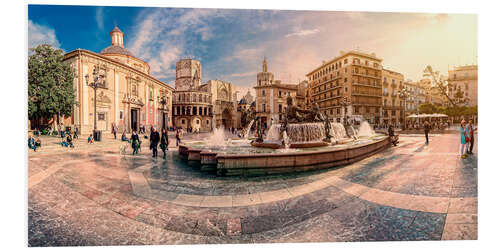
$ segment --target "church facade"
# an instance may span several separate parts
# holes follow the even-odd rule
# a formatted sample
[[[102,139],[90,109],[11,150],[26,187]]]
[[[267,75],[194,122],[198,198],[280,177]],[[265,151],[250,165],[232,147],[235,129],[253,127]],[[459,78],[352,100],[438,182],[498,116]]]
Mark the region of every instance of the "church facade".
[[[77,75],[74,81],[74,88],[76,92],[76,98],[78,105],[75,106],[72,116],[64,120],[64,125],[71,125],[79,128],[82,134],[91,134],[94,128],[94,119],[97,119],[97,129],[104,133],[111,132],[112,124],[116,124],[119,132],[125,131],[129,133],[133,130],[138,130],[141,125],[147,128],[153,126],[157,128],[172,126],[172,104],[173,88],[149,74],[150,67],[147,63],[136,57],[123,46],[124,33],[116,26],[110,33],[111,39],[111,45],[98,53],[82,49],[78,49],[65,54],[64,61],[68,63],[74,68]],[[105,77],[103,83],[97,90],[97,95],[94,101],[94,90],[88,84],[93,81],[93,74],[94,70]],[[94,103],[97,108],[94,114]]]

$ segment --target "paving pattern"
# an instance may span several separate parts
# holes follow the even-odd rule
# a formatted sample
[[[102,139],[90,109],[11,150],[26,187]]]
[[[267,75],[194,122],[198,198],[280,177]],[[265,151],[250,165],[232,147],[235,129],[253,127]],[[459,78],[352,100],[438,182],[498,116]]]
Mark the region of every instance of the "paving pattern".
[[[28,189],[28,241],[30,246],[69,246],[234,243],[309,242],[412,240],[444,240],[477,239],[477,152],[465,160],[459,157],[458,134],[433,135],[429,145],[425,146],[423,136],[402,136],[399,145],[351,165],[325,170],[301,173],[260,177],[216,177],[214,173],[202,172],[179,159],[174,148],[169,149],[167,159],[151,159],[149,150],[143,150],[139,156],[119,155],[119,143],[102,144],[97,147],[78,148],[63,152],[59,150],[29,153]]]

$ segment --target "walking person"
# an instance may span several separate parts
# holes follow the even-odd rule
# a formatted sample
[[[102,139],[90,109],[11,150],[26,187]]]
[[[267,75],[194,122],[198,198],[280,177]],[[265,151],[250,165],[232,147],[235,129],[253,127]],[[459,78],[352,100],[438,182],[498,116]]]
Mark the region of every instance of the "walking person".
[[[468,126],[470,142],[470,146],[468,148],[468,154],[473,154],[474,138],[474,132],[476,129],[474,127],[472,119],[469,119],[469,121],[467,125]]]
[[[464,154],[464,149],[468,150],[467,149],[469,139],[468,134],[468,132],[466,126],[465,120],[462,120],[459,131],[460,131],[460,136],[461,150],[460,148],[461,158],[464,159],[468,157],[468,155],[466,151]]]
[[[431,127],[428,121],[425,121],[424,124],[424,130],[426,141],[426,145],[430,144],[429,143],[428,135],[430,131]]]
[[[116,126],[114,122],[112,124],[112,133],[114,136],[115,141],[117,138],[116,136],[117,132]]]
[[[168,133],[165,128],[162,128],[161,137],[160,147],[162,150],[163,154],[163,158],[166,159],[166,151],[168,151],[168,146],[169,142],[168,137]]]
[[[131,140],[132,144],[133,152],[132,154],[134,155],[138,154],[138,150],[140,147],[141,142],[138,135],[134,129],[132,132]]]
[[[78,139],[78,128],[75,124],[74,133],[74,137],[73,135],[74,139]]]
[[[159,134],[154,127],[152,127],[150,137],[150,149],[151,149],[153,153],[153,157],[157,157],[158,152],[157,149],[158,144],[160,140],[160,136]]]

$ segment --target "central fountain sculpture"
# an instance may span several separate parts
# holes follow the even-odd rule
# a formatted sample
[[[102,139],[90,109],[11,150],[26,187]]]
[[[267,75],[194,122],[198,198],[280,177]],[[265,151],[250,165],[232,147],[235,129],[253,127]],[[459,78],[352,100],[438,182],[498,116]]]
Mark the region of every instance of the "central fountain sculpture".
[[[243,138],[233,138],[226,135],[223,128],[218,128],[203,141],[187,141],[179,145],[179,156],[185,159],[193,166],[199,166],[201,171],[216,171],[218,175],[239,175],[248,176],[295,172],[321,169],[344,165],[358,161],[383,150],[390,146],[390,137],[380,134],[375,134],[369,123],[364,120],[358,130],[354,129],[352,125],[331,122],[329,117],[321,111],[316,103],[311,110],[305,110],[293,105],[292,97],[288,97],[285,118],[282,123],[271,124],[265,135],[260,120],[255,111],[244,110],[242,124],[244,124]],[[251,140],[249,138],[252,127],[255,127],[256,137]],[[346,128],[350,130],[348,135]]]
[[[292,97],[288,95],[287,100],[287,107],[283,123],[279,124],[272,124],[265,139],[259,135],[256,140],[251,143],[254,147],[281,148],[299,148],[320,147],[347,141],[348,139],[346,131],[342,124],[330,122],[328,115],[320,111],[319,107],[316,102],[311,110],[302,109],[294,105]],[[257,125],[258,135],[260,130],[259,125]]]

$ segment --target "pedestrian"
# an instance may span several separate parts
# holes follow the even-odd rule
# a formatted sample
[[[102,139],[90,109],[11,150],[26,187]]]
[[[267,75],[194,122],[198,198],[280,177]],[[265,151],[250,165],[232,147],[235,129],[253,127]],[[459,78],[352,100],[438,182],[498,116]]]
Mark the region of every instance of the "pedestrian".
[[[465,122],[463,119],[460,125],[460,139],[461,147],[460,152],[461,154],[461,158],[464,159],[468,157],[468,153],[464,153],[464,149],[467,149],[468,141],[469,141],[468,134]]]
[[[426,141],[426,145],[430,144],[429,143],[428,135],[431,128],[430,128],[431,126],[428,121],[425,121],[424,124],[424,130]]]
[[[390,136],[391,143],[395,146],[397,146],[397,141],[394,134],[394,130],[392,125],[389,125],[388,132],[389,138]]]
[[[168,149],[168,143],[169,145],[168,137],[168,133],[165,128],[162,129],[161,138],[160,147],[162,150],[163,154],[163,158],[166,159],[166,152]]]
[[[138,135],[135,130],[132,131],[131,142],[132,140],[133,155],[138,154],[138,150],[140,147],[141,142]]]
[[[74,139],[78,139],[78,128],[75,124],[74,133]]]
[[[472,119],[469,119],[468,127],[470,140],[470,147],[468,149],[468,154],[473,154],[474,138],[474,132],[476,129],[474,127]]]
[[[33,149],[36,152],[35,138],[34,140],[33,135],[30,135],[28,139],[28,147],[29,149]]]
[[[41,141],[39,137],[36,137],[35,141],[35,145],[37,148],[41,147]]]
[[[160,140],[160,136],[159,134],[154,127],[152,127],[150,137],[150,149],[151,149],[153,153],[153,157],[157,157],[158,152],[157,151],[157,147]]]
[[[94,143],[94,139],[92,134],[90,134],[88,138],[88,143],[93,144]]]
[[[114,136],[115,141],[117,139],[116,135],[117,131],[115,123],[113,121],[112,126],[112,133]]]

